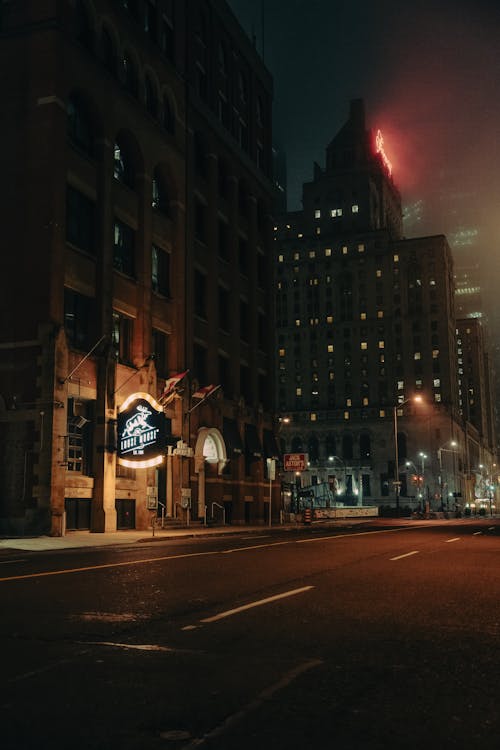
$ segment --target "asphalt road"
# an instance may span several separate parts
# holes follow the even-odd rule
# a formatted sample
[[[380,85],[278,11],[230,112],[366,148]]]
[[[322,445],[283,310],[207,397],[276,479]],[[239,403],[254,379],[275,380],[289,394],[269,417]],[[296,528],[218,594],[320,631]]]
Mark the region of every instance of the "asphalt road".
[[[405,748],[498,748],[500,741],[500,522],[485,519],[329,530],[312,528],[299,533],[261,532],[248,535],[43,553],[12,552],[0,558],[1,646],[0,748],[6,749],[190,750],[197,748],[222,750],[334,748],[338,750]]]

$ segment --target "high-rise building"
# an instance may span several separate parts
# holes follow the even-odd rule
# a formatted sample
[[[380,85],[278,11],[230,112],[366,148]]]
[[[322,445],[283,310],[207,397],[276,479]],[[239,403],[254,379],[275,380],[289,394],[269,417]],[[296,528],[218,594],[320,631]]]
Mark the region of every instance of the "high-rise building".
[[[282,437],[287,452],[307,452],[310,466],[302,481],[336,489],[339,497],[345,504],[395,504],[401,497],[438,506],[450,495],[455,499],[466,490],[466,417],[461,410],[458,366],[452,255],[444,235],[403,239],[401,201],[381,132],[367,129],[362,101],[352,101],[349,119],[326,149],[326,168],[315,165],[313,181],[303,185],[303,210],[282,215],[276,223],[278,368],[277,401],[283,424]],[[454,469],[443,491],[442,462],[456,442]],[[412,475],[424,476],[414,488],[410,480]],[[479,437],[480,451],[486,445]]]
[[[277,454],[272,431],[273,330],[271,228],[272,198],[272,79],[224,0],[93,0],[29,2],[3,4],[0,29],[2,163],[5,189],[2,201],[3,240],[0,306],[0,529],[5,532],[62,534],[66,528],[89,528],[95,531],[148,527],[155,512],[192,520],[223,513],[232,523],[263,522],[270,512],[269,484],[264,476],[265,458]]]

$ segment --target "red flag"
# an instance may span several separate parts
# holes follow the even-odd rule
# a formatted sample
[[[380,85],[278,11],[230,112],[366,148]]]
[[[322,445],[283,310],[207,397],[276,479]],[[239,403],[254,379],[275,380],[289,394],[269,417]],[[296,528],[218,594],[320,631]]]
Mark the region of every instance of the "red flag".
[[[192,394],[192,398],[203,399],[207,398],[211,394],[221,386],[219,385],[215,385],[211,384],[204,387],[200,388]]]
[[[161,396],[161,400],[162,404],[165,400],[169,400],[175,395],[177,387],[180,381],[187,375],[188,371],[187,369],[184,373],[177,374],[166,380],[165,387]]]

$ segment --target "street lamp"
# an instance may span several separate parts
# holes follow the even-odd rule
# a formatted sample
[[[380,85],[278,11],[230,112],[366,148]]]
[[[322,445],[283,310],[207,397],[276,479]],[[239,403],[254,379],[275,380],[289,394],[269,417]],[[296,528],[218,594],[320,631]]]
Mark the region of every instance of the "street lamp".
[[[439,480],[440,486],[441,504],[442,509],[443,507],[443,484],[442,461],[442,452],[458,453],[457,451],[452,449],[457,447],[458,443],[454,440],[450,440],[449,442],[438,448],[437,454],[438,458],[439,468]],[[446,505],[447,513],[449,510],[449,495],[447,492],[446,497]],[[450,445],[452,448],[446,448],[445,445]],[[455,476],[453,479],[454,488],[455,486]]]
[[[399,468],[398,436],[398,409],[402,409],[405,404],[411,401],[418,403],[422,403],[422,397],[418,395],[408,398],[393,406],[394,437],[395,457],[395,476],[396,510],[397,516],[399,516],[399,503],[400,491]]]

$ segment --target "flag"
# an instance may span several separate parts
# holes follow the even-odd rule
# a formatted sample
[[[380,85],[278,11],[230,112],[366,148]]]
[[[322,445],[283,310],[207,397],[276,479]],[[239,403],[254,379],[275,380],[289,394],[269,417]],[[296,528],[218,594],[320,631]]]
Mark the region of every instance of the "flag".
[[[188,370],[185,371],[185,372],[177,374],[166,380],[165,386],[162,394],[160,398],[160,402],[164,405],[168,404],[177,393],[177,387],[180,382],[187,374]]]
[[[192,398],[195,398],[203,400],[205,399],[219,388],[222,386],[210,384],[197,390],[192,394]]]

